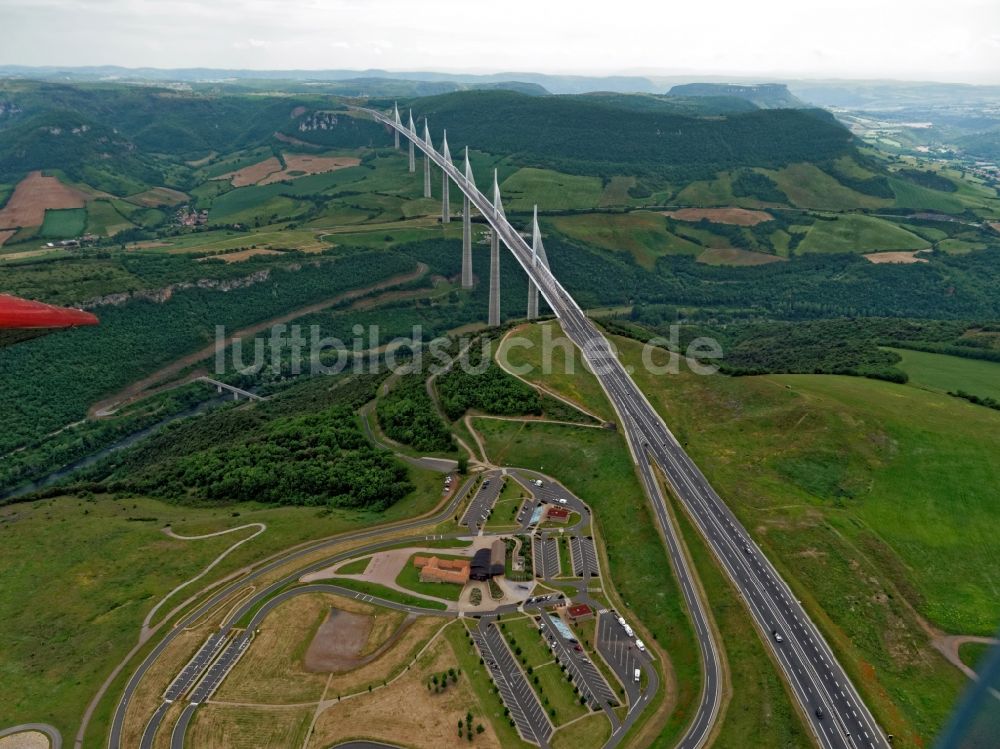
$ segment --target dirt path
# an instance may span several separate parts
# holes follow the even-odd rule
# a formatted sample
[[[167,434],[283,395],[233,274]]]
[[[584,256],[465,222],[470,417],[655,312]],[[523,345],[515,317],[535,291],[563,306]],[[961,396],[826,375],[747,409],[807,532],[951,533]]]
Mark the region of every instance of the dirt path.
[[[149,375],[133,383],[117,393],[92,405],[88,413],[89,418],[95,419],[108,416],[128,404],[144,396],[147,390],[202,360],[212,357],[216,351],[216,344],[214,343],[179,359]],[[416,269],[410,273],[394,276],[372,285],[362,288],[349,291],[335,297],[303,307],[237,331],[226,339],[226,346],[231,345],[234,339],[255,335],[266,330],[275,325],[287,323],[299,317],[317,312],[344,301],[358,298],[375,291],[419,279],[427,273],[428,266],[420,262]]]
[[[541,392],[592,418],[599,424],[604,424],[606,420],[590,411],[577,402],[573,401],[568,398],[544,385],[529,380],[511,370],[501,362],[499,356],[495,356],[494,359],[498,365],[508,374],[540,392]],[[512,329],[504,335],[498,348],[498,353],[503,347],[506,340],[517,332],[524,329],[527,325],[522,325]]]
[[[219,536],[251,528],[257,529],[254,533],[234,543],[214,559],[197,575],[181,583],[165,595],[148,613],[143,621],[139,641],[144,642],[153,632],[150,623],[155,614],[168,599],[180,590],[202,578],[232,552],[242,545],[257,537],[267,529],[266,524],[257,522],[201,535],[186,536],[175,533],[169,525],[162,530],[169,537],[181,540],[197,540]]]
[[[938,632],[932,639],[932,644],[947,660],[958,668],[972,680],[979,680],[976,672],[961,660],[959,653],[960,646],[967,643],[981,643],[994,646],[1000,644],[1000,640],[992,637],[961,635],[948,635]]]

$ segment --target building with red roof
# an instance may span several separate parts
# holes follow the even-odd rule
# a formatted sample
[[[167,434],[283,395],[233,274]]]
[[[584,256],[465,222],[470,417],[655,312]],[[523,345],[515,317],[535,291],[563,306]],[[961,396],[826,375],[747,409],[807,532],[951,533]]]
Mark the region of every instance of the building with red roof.
[[[546,516],[546,520],[562,523],[567,523],[569,518],[570,512],[568,509],[551,505],[547,507]]]
[[[574,623],[581,621],[588,620],[593,617],[593,610],[586,604],[581,604],[572,605],[567,607],[566,611],[568,616]]]

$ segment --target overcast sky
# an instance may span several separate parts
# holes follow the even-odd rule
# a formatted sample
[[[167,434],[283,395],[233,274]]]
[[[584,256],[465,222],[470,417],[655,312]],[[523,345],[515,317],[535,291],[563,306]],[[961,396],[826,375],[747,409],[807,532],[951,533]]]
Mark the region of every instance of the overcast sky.
[[[72,66],[110,64],[132,67],[174,67],[431,70],[471,72],[526,71],[598,74],[621,72],[763,76],[892,78],[1000,83],[1000,0],[629,0],[112,0],[0,0],[0,64]]]

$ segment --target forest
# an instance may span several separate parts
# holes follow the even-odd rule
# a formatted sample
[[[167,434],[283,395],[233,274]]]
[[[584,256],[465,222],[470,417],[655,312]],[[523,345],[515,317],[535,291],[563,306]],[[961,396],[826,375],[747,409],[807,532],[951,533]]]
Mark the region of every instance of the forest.
[[[5,453],[82,417],[92,403],[161,366],[214,342],[215,325],[224,325],[231,331],[302,306],[328,299],[357,286],[357,278],[372,282],[414,269],[413,261],[404,255],[373,252],[360,252],[337,257],[321,258],[303,269],[273,269],[265,280],[230,291],[195,287],[178,290],[163,303],[139,298],[122,305],[99,307],[100,325],[36,339],[0,350],[0,371],[5,385],[0,396],[0,453]]]
[[[373,397],[383,377],[368,375],[343,375],[334,382],[323,376],[303,380],[265,403],[241,403],[170,425],[134,447],[112,455],[74,478],[73,484],[85,488],[94,487],[117,492],[139,492],[173,501],[192,502],[258,501],[277,504],[319,505],[381,511],[412,491],[405,468],[389,454],[369,444],[358,425],[355,410]]]
[[[902,383],[907,381],[907,375],[895,366],[901,358],[885,347],[925,349],[942,346],[977,351],[989,350],[954,345],[973,324],[967,321],[898,319],[894,318],[841,318],[795,321],[726,319],[724,315],[711,321],[685,320],[677,308],[658,305],[642,305],[633,309],[628,319],[606,318],[601,321],[609,331],[645,341],[653,337],[668,338],[670,325],[678,323],[677,348],[682,352],[697,337],[711,337],[721,344],[724,356],[719,370],[732,376],[774,373],[832,374],[862,376]]]
[[[427,116],[433,128],[445,127],[457,143],[500,154],[517,154],[520,161],[576,174],[653,174],[676,180],[710,177],[716,172],[739,167],[780,167],[791,163],[825,161],[853,152],[851,133],[825,111],[808,109],[756,110],[711,117],[696,117],[653,109],[624,109],[609,100],[593,100],[588,96],[538,97],[506,91],[490,91],[440,95],[413,100],[414,116]]]
[[[388,437],[422,452],[451,452],[455,449],[450,431],[438,414],[425,385],[426,377],[421,371],[401,376],[388,393],[379,397],[376,409],[379,425]]]
[[[461,359],[447,372],[436,378],[435,384],[443,410],[449,419],[454,421],[462,417],[468,410],[475,410],[492,415],[542,415],[542,406],[540,396],[536,390],[507,373],[494,361],[484,362],[484,348],[489,351],[488,339],[483,338],[475,342],[469,347],[467,355]]]

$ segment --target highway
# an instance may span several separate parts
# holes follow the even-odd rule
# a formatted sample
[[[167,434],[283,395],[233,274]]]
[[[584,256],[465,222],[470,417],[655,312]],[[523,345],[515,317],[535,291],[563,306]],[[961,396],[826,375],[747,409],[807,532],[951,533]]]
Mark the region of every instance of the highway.
[[[690,749],[704,745],[716,720],[721,692],[721,664],[700,598],[694,593],[695,578],[687,563],[652,466],[660,468],[674,495],[679,499],[739,592],[770,649],[821,747],[833,749],[884,749],[890,744],[815,625],[767,558],[755,547],[748,533],[711,486],[629,375],[604,337],[548,269],[532,262],[531,247],[506,218],[454,165],[423,139],[378,111],[358,107],[407,138],[451,178],[490,225],[534,283],[560,321],[565,332],[582,353],[615,408],[648,497],[655,512],[684,595],[702,653],[704,680],[701,702],[679,747]]]

